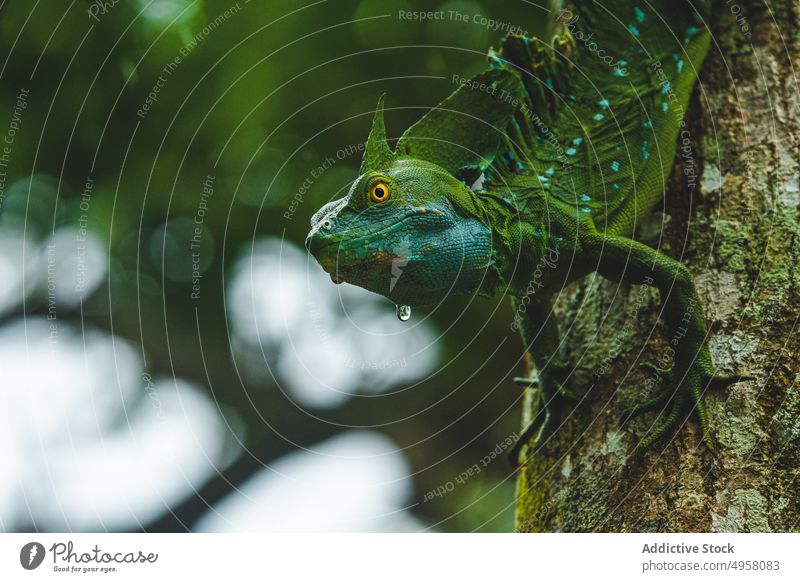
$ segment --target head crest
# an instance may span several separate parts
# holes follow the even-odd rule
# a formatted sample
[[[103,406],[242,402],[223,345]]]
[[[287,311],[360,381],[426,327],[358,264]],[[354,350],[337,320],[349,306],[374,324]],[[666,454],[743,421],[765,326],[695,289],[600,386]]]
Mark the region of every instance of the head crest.
[[[398,141],[396,149],[398,155],[421,159],[438,165],[455,175],[467,168],[475,168],[482,171],[492,163],[499,148],[505,131],[520,103],[524,103],[522,83],[514,72],[503,69],[493,69],[479,74],[460,86],[448,97],[405,131]]]
[[[373,120],[372,127],[368,138],[360,170],[360,175],[368,171],[386,167],[395,159],[395,155],[389,146],[386,137],[386,132],[384,120],[384,94],[380,98],[378,102]]]

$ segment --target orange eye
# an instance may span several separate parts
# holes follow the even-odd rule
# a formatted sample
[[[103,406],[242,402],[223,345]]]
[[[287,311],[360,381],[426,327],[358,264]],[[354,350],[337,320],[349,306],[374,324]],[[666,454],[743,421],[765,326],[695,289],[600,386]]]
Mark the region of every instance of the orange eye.
[[[379,203],[387,201],[390,197],[390,193],[388,184],[379,181],[372,185],[370,189],[370,200],[375,203]]]

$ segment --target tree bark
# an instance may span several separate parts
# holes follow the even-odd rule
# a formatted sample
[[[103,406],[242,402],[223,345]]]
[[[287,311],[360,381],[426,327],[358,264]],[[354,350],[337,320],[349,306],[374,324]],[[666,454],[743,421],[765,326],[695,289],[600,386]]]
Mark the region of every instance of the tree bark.
[[[658,293],[650,288],[619,285],[594,276],[563,289],[556,306],[567,360],[576,365],[567,387],[585,399],[562,413],[560,430],[542,451],[529,454],[518,478],[517,531],[606,531],[759,532],[800,530],[800,402],[798,344],[800,224],[797,217],[800,200],[800,31],[800,3],[796,0],[717,0],[712,17],[713,45],[703,66],[687,118],[691,147],[683,150],[681,139],[673,175],[667,186],[664,205],[638,233],[638,239],[685,263],[692,270],[711,330],[711,353],[718,373],[745,373],[754,379],[705,393],[716,450],[705,449],[696,417],[688,417],[682,428],[642,454],[633,452],[635,444],[657,420],[658,413],[649,413],[620,429],[622,413],[657,388],[656,379],[639,364],[661,362],[666,347]],[[528,394],[524,412],[526,422],[532,413]]]

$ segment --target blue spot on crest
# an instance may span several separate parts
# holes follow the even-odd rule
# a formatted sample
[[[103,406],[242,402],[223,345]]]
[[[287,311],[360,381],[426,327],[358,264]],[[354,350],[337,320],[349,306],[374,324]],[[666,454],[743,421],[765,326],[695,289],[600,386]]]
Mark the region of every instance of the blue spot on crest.
[[[583,206],[585,207],[581,207],[580,210],[583,213],[591,213],[591,208],[587,207]]]
[[[593,118],[596,121],[602,121],[605,117],[602,113],[598,113],[594,115]]]
[[[582,194],[578,197],[580,201],[585,203],[591,201],[591,197],[587,194],[586,193]]]
[[[570,156],[574,156],[577,152],[578,151],[574,148],[570,147],[571,148],[566,149],[565,153]]]
[[[669,110],[669,105],[667,101],[662,101],[661,106],[662,111],[665,113]]]
[[[645,20],[645,13],[640,8],[636,7],[634,9],[636,19],[639,23],[643,23]]]
[[[610,165],[612,171],[614,172],[618,172],[620,168],[620,163],[617,161],[612,161]]]
[[[577,146],[581,145],[583,142],[583,138],[581,137],[577,137],[572,140],[572,143]]]
[[[553,175],[555,171],[553,167],[549,167],[545,172],[548,176],[552,176]]]
[[[638,37],[640,36],[640,31],[635,25],[631,24],[627,26],[629,30],[633,36]]]
[[[603,99],[599,101],[598,104],[601,108],[605,109],[609,107],[610,103],[608,100],[609,99]]]
[[[652,122],[649,120],[647,120],[643,122],[642,127],[646,129],[648,129],[652,128]]]

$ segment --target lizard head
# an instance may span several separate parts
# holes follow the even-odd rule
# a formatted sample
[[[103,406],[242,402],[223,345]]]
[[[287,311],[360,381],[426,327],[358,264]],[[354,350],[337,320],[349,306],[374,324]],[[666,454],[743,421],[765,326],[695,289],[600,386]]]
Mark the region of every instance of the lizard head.
[[[345,197],[327,204],[313,215],[306,246],[335,282],[348,282],[380,294],[397,303],[413,306],[435,303],[452,293],[491,293],[496,282],[496,272],[494,268],[493,233],[477,196],[446,167],[417,155],[410,136],[404,134],[393,153],[386,140],[382,106],[379,101],[359,174]]]
[[[355,181],[346,197],[325,205],[312,217],[307,247],[335,282],[348,282],[380,294],[396,302],[413,306],[434,303],[455,292],[474,292],[480,288],[492,263],[492,232],[479,218],[460,213],[458,199],[469,197],[463,184],[433,164],[413,159],[399,159],[380,169],[363,172]]]

